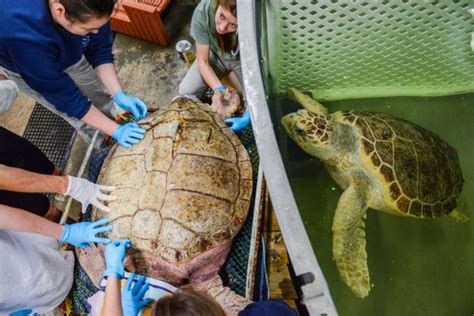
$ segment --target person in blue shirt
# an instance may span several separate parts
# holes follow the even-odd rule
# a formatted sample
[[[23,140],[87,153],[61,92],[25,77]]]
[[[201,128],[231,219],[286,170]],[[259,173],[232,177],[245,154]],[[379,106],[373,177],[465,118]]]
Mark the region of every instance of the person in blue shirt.
[[[5,79],[13,81],[20,90],[69,122],[83,138],[90,141],[96,128],[112,137],[123,146],[129,148],[144,138],[144,130],[134,123],[119,126],[112,120],[119,112],[114,103],[121,109],[130,111],[136,118],[141,119],[147,115],[147,107],[139,98],[128,95],[121,88],[113,62],[111,30],[108,21],[118,0],[16,0],[0,2],[0,80]],[[10,104],[3,104],[3,111]]]

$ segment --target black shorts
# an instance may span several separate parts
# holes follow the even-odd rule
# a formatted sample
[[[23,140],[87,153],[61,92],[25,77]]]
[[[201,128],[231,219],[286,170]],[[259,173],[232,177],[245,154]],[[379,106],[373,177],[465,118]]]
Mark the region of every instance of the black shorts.
[[[55,166],[37,147],[27,140],[0,126],[0,164],[8,166],[22,169],[33,172],[49,175],[53,174]],[[41,216],[46,214],[50,206],[49,200],[45,195],[38,193],[22,193],[3,190],[0,190],[0,204],[22,209]]]

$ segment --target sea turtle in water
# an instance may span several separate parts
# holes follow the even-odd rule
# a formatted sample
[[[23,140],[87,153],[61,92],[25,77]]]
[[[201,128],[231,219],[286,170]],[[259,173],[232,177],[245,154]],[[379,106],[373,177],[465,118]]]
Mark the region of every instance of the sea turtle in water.
[[[367,296],[370,290],[370,283],[368,270],[364,224],[367,209],[370,208],[396,215],[420,218],[431,218],[449,215],[454,216],[461,220],[467,220],[466,215],[456,210],[463,185],[463,179],[456,150],[435,134],[413,123],[387,114],[371,112],[341,111],[329,115],[326,108],[308,96],[295,89],[290,89],[290,95],[305,108],[282,117],[282,122],[288,134],[304,151],[322,160],[330,175],[344,191],[338,202],[333,222],[333,256],[342,279],[351,289],[356,296],[363,298]]]
[[[96,208],[92,212],[92,220],[110,218],[114,229],[105,235],[111,239],[129,238],[132,242],[125,263],[127,270],[169,282],[177,286],[188,283],[214,296],[230,314],[234,314],[247,301],[222,286],[218,273],[231,248],[232,241],[246,219],[252,192],[252,165],[246,150],[238,138],[208,106],[184,97],[178,97],[167,106],[150,115],[138,123],[147,130],[144,140],[130,149],[117,146],[111,149],[100,172],[98,183],[115,186],[118,199],[110,203],[111,212],[107,213]],[[100,280],[104,267],[102,256],[103,249],[94,248],[77,251],[81,264],[95,284]]]

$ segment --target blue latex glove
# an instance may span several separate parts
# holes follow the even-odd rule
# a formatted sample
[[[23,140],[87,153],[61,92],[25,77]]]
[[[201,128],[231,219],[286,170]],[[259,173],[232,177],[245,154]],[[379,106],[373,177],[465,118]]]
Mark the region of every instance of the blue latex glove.
[[[237,132],[241,130],[250,124],[250,115],[248,111],[247,111],[240,117],[234,117],[227,119],[224,122],[233,130],[231,131]]]
[[[126,254],[126,250],[131,246],[131,241],[127,239],[123,240],[115,240],[108,244],[106,248],[105,253],[106,269],[103,276],[114,276],[120,279],[124,277],[124,268],[123,261]]]
[[[129,111],[139,120],[143,118],[147,115],[147,107],[139,98],[127,95],[122,91],[118,91],[113,97],[113,101],[121,108],[125,110]]]
[[[214,87],[213,90],[215,92],[217,91],[226,92],[226,86],[224,85],[219,85],[221,86]]]
[[[128,280],[122,292],[122,308],[124,316],[137,316],[141,309],[154,300],[150,299],[142,299],[148,289],[150,284],[145,283],[146,277],[142,275],[140,278],[132,288],[132,283],[135,278],[135,274],[132,274]]]
[[[64,231],[60,239],[62,241],[81,248],[86,248],[90,247],[89,243],[93,242],[106,244],[110,242],[110,240],[106,238],[97,237],[96,235],[100,233],[108,231],[112,229],[112,225],[102,226],[108,223],[110,219],[104,219],[94,222],[82,222],[69,225],[70,224],[64,224]]]
[[[134,145],[139,143],[140,140],[144,138],[145,130],[135,123],[128,123],[124,125],[119,125],[113,133],[112,138],[116,140],[119,144],[126,148],[130,148]]]
[[[25,316],[29,315],[32,313],[32,309],[25,309],[18,311],[8,314],[10,316]],[[34,316],[38,315],[37,313],[33,313],[32,315]]]

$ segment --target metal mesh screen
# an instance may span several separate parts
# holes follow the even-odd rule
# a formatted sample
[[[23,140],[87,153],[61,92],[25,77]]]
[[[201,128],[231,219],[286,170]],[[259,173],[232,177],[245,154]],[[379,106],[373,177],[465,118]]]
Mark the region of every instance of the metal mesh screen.
[[[373,1],[369,0],[355,1],[328,1],[305,0],[301,1],[279,1],[263,2],[266,25],[263,31],[268,38],[268,68],[271,78],[272,89],[277,93],[286,93],[288,87],[292,86],[311,91],[318,100],[331,100],[383,96],[423,96],[465,93],[474,91],[474,55],[470,46],[471,34],[474,30],[474,19],[467,10],[474,5],[473,0],[447,1]]]
[[[253,209],[255,202],[255,194],[258,172],[259,159],[254,137],[252,128],[250,126],[246,128],[238,135],[242,143],[247,150],[252,163],[253,175],[253,190],[249,213],[246,220],[243,225],[241,230],[235,239],[233,247],[226,263],[223,267],[220,274],[223,280],[224,284],[228,286],[240,295],[245,296],[246,288],[246,281],[249,256],[255,256],[258,254],[250,254],[250,248],[252,229],[253,215]]]
[[[245,295],[248,260],[250,255],[254,256],[255,254],[249,254],[250,248],[253,214],[253,208],[256,184],[259,159],[253,134],[251,127],[247,127],[238,135],[242,143],[248,151],[254,172],[253,173],[254,190],[248,216],[241,230],[234,240],[233,248],[227,260],[220,273],[224,283],[237,293],[243,296]],[[83,313],[87,313],[86,302],[87,298],[91,296],[98,290],[90,280],[79,264],[75,265],[74,279],[75,281],[72,289],[71,296],[75,312]],[[96,182],[103,163],[112,146],[94,151],[91,158],[88,173],[88,180]],[[89,208],[83,219],[85,221],[90,220],[91,208]]]
[[[23,136],[35,145],[57,166],[64,170],[74,139],[75,133],[75,129],[59,116],[53,113],[38,103],[36,104],[25,129]]]

